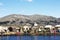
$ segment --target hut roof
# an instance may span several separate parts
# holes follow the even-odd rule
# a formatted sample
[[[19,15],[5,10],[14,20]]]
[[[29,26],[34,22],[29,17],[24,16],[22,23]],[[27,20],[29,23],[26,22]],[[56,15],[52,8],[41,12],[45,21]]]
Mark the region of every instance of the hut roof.
[[[54,26],[50,25],[46,25],[45,28],[54,28]]]
[[[56,25],[55,27],[60,27],[60,25]]]

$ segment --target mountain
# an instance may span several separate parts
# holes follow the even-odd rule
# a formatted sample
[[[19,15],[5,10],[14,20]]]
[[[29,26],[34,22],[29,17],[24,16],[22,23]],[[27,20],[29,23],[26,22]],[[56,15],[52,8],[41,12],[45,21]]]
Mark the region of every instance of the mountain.
[[[0,18],[0,25],[25,25],[26,23],[33,24],[35,23],[33,22],[35,22],[41,25],[50,25],[48,24],[53,25],[60,24],[60,18],[52,17],[52,16],[40,15],[37,14],[33,15],[25,15],[17,14],[13,14],[11,15],[10,15]]]

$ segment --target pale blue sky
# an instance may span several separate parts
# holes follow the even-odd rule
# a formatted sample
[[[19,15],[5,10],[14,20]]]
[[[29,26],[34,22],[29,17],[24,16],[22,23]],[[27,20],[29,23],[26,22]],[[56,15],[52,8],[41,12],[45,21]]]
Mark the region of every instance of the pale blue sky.
[[[1,17],[11,14],[20,14],[29,15],[36,14],[45,15],[57,17],[60,17],[60,0],[0,0],[0,17]]]

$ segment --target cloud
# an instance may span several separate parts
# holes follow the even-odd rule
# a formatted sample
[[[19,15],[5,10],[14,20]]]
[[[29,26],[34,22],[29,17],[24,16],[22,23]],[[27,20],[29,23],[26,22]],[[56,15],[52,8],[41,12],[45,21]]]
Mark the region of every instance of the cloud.
[[[19,0],[22,1],[32,2],[34,0]]]
[[[27,0],[28,2],[32,2],[34,0]]]
[[[0,6],[4,5],[2,4],[4,3],[0,3]]]

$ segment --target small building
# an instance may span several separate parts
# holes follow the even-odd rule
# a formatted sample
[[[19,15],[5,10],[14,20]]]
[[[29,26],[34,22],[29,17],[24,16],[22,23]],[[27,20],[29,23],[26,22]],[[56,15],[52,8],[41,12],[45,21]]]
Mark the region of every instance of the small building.
[[[16,26],[10,26],[9,28],[8,26],[8,30],[10,28],[12,32],[20,32],[20,27]]]
[[[60,28],[60,25],[55,25],[55,28]]]
[[[32,29],[31,33],[32,31],[32,33],[36,33],[38,28],[37,26],[33,26]]]
[[[0,32],[5,32],[2,26],[0,26]]]
[[[44,30],[44,26],[39,25],[41,26],[38,27],[38,31],[40,32]]]
[[[46,25],[45,28],[53,29],[55,27],[51,25]]]
[[[12,27],[8,27],[9,32],[13,32],[13,28]]]
[[[6,32],[8,32],[8,26],[4,27],[3,26],[3,30]]]
[[[27,24],[23,26],[23,31],[26,32],[30,31],[31,29],[31,24],[27,23]]]
[[[34,26],[38,26],[38,25],[35,21]]]
[[[0,32],[7,32],[8,28],[9,27],[4,26],[0,26]]]
[[[8,27],[6,26],[0,26],[0,35],[5,34],[3,33],[8,32]]]
[[[60,32],[60,28],[58,28],[58,32]]]
[[[51,32],[54,27],[55,26],[50,25],[46,25],[45,28],[45,29],[47,32]]]
[[[36,33],[38,28],[38,24],[35,22],[33,27],[31,28],[32,30],[31,31],[32,33]]]
[[[55,29],[58,31],[56,32],[60,32],[60,25],[55,25]]]

